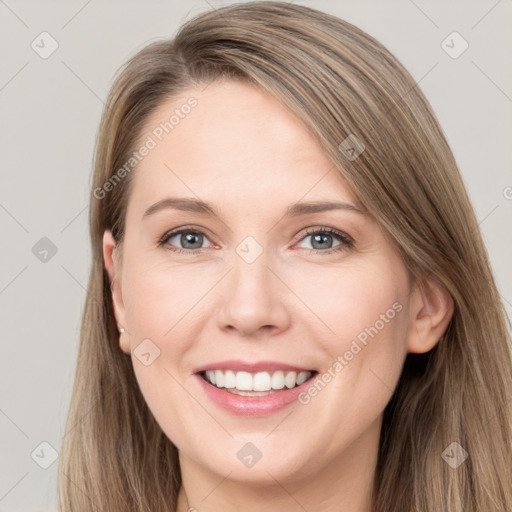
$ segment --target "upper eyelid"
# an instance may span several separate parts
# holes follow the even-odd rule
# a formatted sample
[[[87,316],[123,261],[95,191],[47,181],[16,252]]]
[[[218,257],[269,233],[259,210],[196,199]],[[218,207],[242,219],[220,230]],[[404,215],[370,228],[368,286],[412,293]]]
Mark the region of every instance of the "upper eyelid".
[[[306,231],[302,234],[301,239],[307,236],[310,236],[316,233],[321,232],[337,236],[346,238],[352,240],[352,238],[349,234],[342,230],[334,228],[327,226],[322,226],[318,227],[311,227],[305,228]]]

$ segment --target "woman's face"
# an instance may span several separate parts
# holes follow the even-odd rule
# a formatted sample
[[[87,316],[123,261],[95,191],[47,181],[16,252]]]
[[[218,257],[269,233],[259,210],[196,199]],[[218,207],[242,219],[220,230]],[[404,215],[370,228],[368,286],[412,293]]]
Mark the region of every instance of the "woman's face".
[[[180,451],[181,460],[201,471],[245,481],[283,483],[315,475],[343,459],[349,471],[360,463],[363,454],[376,452],[383,411],[397,382],[408,347],[411,284],[401,259],[379,226],[364,211],[323,150],[298,119],[271,96],[254,87],[228,80],[188,91],[160,106],[147,122],[138,147],[149,148],[133,172],[121,261],[115,265],[115,307],[118,324],[127,330],[120,337],[121,349],[131,356],[139,386],[159,425]],[[285,388],[265,397],[238,396],[207,383],[198,371],[206,367],[234,371],[216,372],[216,378],[246,389],[252,384]],[[317,373],[294,391],[295,380],[288,367]],[[346,204],[338,209],[298,209],[298,205],[322,202]],[[112,241],[108,231],[103,242],[107,260]],[[199,201],[209,204],[216,215],[197,205]],[[235,374],[259,363],[252,373]]]

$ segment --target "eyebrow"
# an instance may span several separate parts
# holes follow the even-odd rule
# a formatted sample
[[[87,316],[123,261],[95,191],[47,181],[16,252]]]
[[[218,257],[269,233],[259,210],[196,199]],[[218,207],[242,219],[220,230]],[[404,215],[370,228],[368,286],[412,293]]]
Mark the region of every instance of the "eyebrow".
[[[143,215],[143,219],[159,211],[167,209],[173,209],[207,215],[219,218],[221,217],[218,211],[212,204],[199,200],[191,198],[165,198],[147,208]],[[364,215],[363,211],[352,204],[340,202],[319,201],[315,202],[311,202],[295,203],[288,206],[283,217],[295,217],[332,210],[342,210],[351,211],[359,214]]]

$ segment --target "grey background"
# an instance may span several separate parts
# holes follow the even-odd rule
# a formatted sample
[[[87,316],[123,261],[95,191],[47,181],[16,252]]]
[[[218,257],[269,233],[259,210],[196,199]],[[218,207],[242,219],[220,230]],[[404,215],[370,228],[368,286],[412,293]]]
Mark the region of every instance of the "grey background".
[[[79,330],[90,261],[87,221],[88,197],[94,144],[102,108],[113,74],[126,59],[153,39],[172,36],[180,25],[196,13],[231,2],[182,1],[69,1],[65,2],[0,0],[1,68],[0,72],[1,158],[0,218],[3,251],[0,269],[1,344],[0,431],[0,511],[56,511],[57,460],[45,470],[39,465],[51,462],[51,449],[39,443],[46,442],[60,453],[77,354]],[[510,317],[512,313],[512,239],[511,235],[512,205],[511,145],[512,137],[512,67],[509,62],[512,43],[512,0],[447,1],[407,0],[385,1],[296,1],[345,18],[374,36],[402,61],[431,102],[454,152],[479,219],[502,296]],[[440,44],[452,31],[458,31],[470,46],[457,60],[450,57]],[[60,46],[51,56],[44,60],[30,46],[43,30],[49,32]],[[43,263],[38,243],[45,236],[56,246],[57,254],[48,253]]]

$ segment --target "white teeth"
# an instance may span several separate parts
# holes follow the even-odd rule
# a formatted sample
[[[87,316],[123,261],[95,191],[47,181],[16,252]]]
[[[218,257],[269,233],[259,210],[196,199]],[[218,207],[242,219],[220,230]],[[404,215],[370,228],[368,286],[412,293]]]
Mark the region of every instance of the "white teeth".
[[[271,378],[268,372],[259,372],[254,375],[253,380],[252,387],[253,385],[253,390],[258,391],[267,391],[271,389]]]
[[[224,387],[224,373],[220,370],[215,370],[215,385],[218,387]]]
[[[252,381],[252,376],[250,373],[246,372],[237,372],[236,375],[236,383],[235,385],[236,389],[240,390],[249,391],[253,390],[252,387],[253,382]],[[223,386],[219,386],[217,387],[221,387]]]
[[[253,374],[244,371],[236,372],[229,370],[210,370],[205,372],[205,377],[207,381],[219,388],[235,389],[242,391],[247,391],[262,392],[286,388],[290,389],[302,384],[311,377],[312,372],[306,371],[297,372],[293,371],[258,372]]]
[[[299,373],[297,377],[297,385],[300,385],[306,381],[309,377],[311,372],[303,371]]]
[[[293,371],[287,373],[285,379],[285,385],[290,389],[294,387],[295,387],[297,374],[297,373]]]
[[[284,388],[285,384],[284,373],[283,371],[277,371],[273,373],[271,381],[271,385],[272,389],[276,389],[276,390]]]
[[[235,388],[236,386],[236,376],[234,372],[230,370],[228,370],[224,372],[224,386],[229,389]]]

